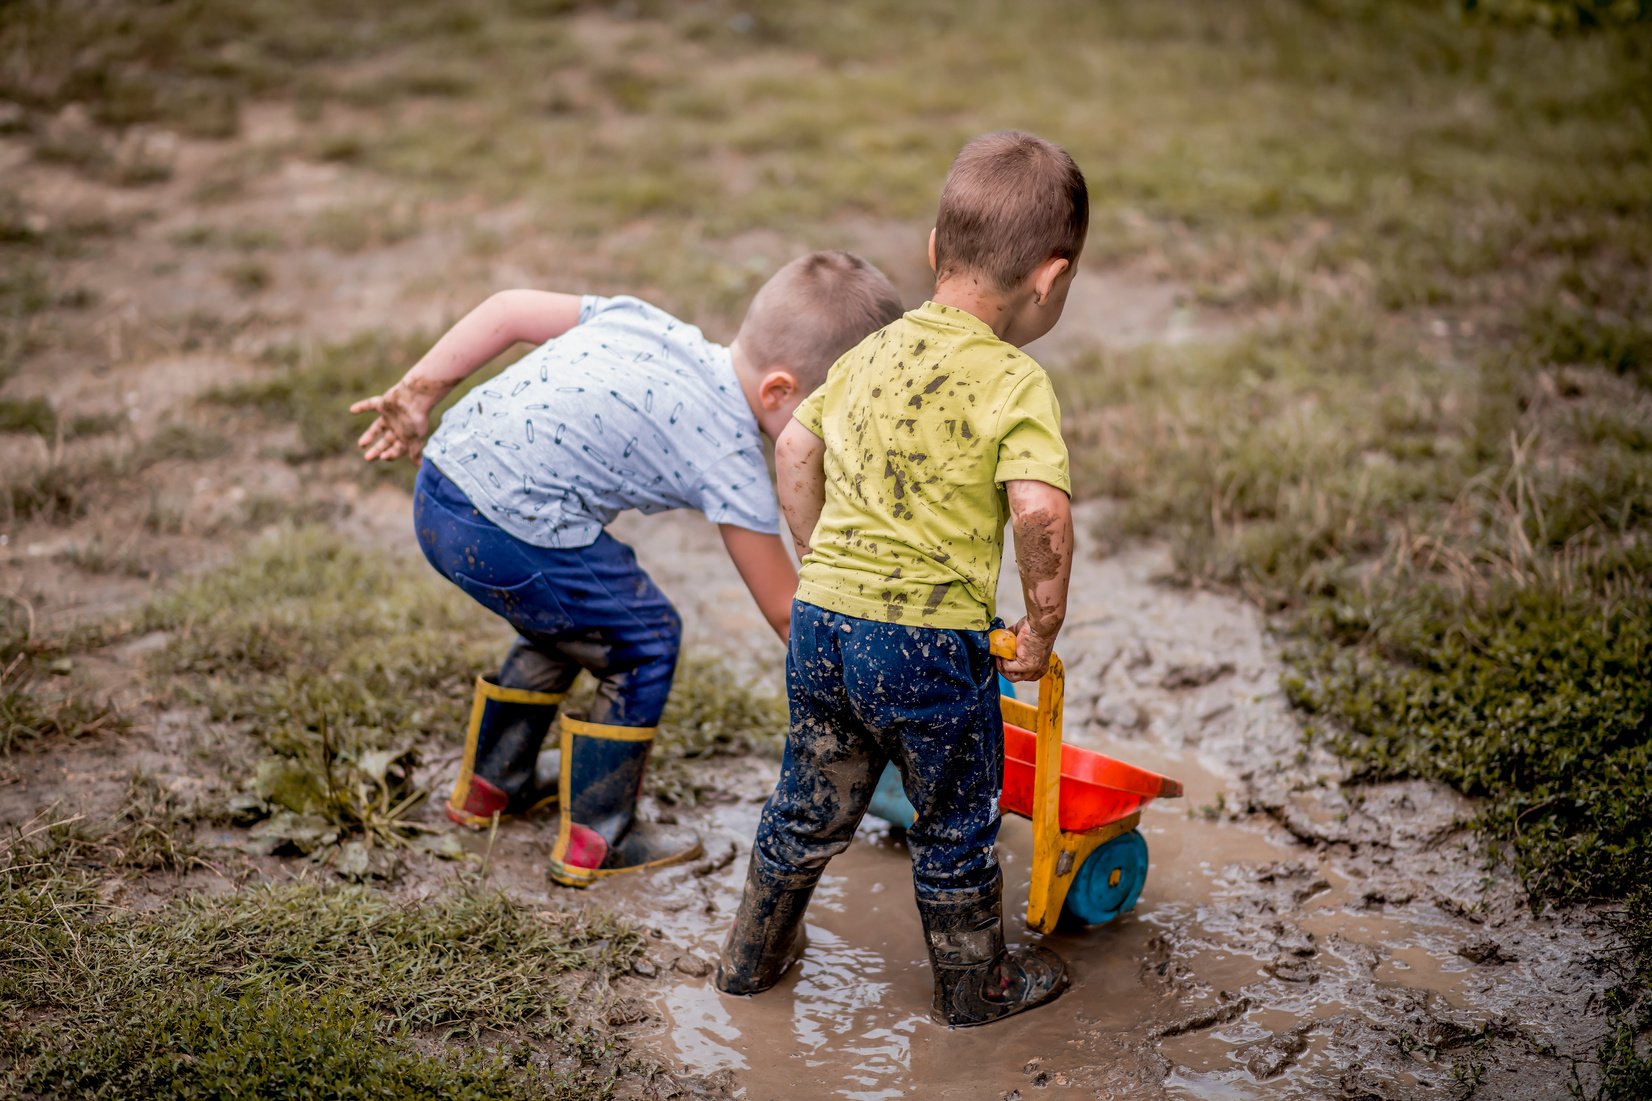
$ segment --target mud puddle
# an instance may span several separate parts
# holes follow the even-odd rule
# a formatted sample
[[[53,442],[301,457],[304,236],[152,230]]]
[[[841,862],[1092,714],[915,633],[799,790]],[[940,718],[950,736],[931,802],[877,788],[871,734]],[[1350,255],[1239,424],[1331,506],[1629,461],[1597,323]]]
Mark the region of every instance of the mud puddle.
[[[1053,1005],[985,1029],[949,1030],[928,1020],[930,981],[903,843],[871,819],[828,871],[809,911],[810,951],[777,989],[750,1000],[719,996],[709,976],[737,902],[759,810],[779,765],[771,760],[720,761],[716,785],[731,801],[693,814],[709,855],[698,864],[596,889],[591,896],[653,923],[656,936],[643,995],[655,1012],[633,1032],[641,1047],[692,1074],[732,1071],[735,1096],[747,1098],[1021,1098],[1043,1088],[1078,1096],[1221,1099],[1286,1098],[1538,1097],[1563,1095],[1573,1060],[1588,1057],[1598,1040],[1599,929],[1583,915],[1533,917],[1507,875],[1491,876],[1461,821],[1468,804],[1422,783],[1350,791],[1338,785],[1336,763],[1304,746],[1299,724],[1278,691],[1279,661],[1254,609],[1224,597],[1160,585],[1169,563],[1160,550],[1144,549],[1078,565],[1061,649],[1068,666],[1067,740],[1182,779],[1186,798],[1150,805],[1141,823],[1152,857],[1146,888],[1135,911],[1108,925],[1046,939],[1071,964],[1073,987]],[[712,532],[688,523],[668,533],[655,517],[625,536],[683,611],[690,646],[712,646],[778,686],[780,649],[744,598]],[[1000,839],[1010,934],[1021,940],[1031,852],[1028,824],[1009,818]],[[1000,591],[1006,619],[1017,613],[1014,584]]]
[[[738,901],[760,803],[746,802],[717,810],[703,832],[713,857],[738,844],[739,857],[714,876],[697,876],[693,869],[659,877],[654,884],[632,884],[608,897],[624,911],[652,899],[670,946],[661,962],[672,981],[656,1001],[663,1023],[644,1045],[674,1065],[699,1073],[732,1068],[747,1098],[828,1097],[872,1101],[908,1097],[994,1097],[1039,1083],[1079,1085],[1096,1071],[1076,1041],[1087,1032],[1129,1033],[1149,1023],[1148,1007],[1133,1003],[1158,922],[1174,922],[1206,902],[1220,862],[1278,859],[1288,854],[1255,831],[1225,830],[1199,822],[1192,831],[1198,852],[1189,854],[1188,820],[1178,808],[1149,808],[1142,821],[1155,864],[1136,920],[1046,939],[1073,967],[1074,988],[1053,1006],[985,1030],[949,1030],[929,1021],[930,978],[904,844],[882,824],[865,824],[852,847],[832,863],[811,905],[808,922],[810,947],[800,966],[776,989],[756,998],[723,998],[709,983],[709,971]],[[1014,818],[1005,823],[1000,849],[1012,938],[1029,939],[1019,928],[1029,888],[1031,836],[1027,823]],[[1137,1080],[1160,1076],[1156,1065],[1137,1057],[1126,1070]],[[1254,960],[1232,959],[1235,983],[1256,968]]]

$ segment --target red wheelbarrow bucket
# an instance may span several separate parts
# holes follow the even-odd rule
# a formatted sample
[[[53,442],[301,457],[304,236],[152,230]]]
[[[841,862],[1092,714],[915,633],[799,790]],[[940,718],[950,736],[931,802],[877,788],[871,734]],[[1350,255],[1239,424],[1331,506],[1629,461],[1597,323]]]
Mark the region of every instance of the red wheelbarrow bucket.
[[[1117,822],[1135,813],[1156,797],[1178,797],[1183,793],[1180,782],[1093,751],[1063,743],[1061,753],[1057,825],[1061,831],[1079,833]],[[1001,810],[1029,818],[1033,816],[1037,737],[1033,732],[1009,723],[1004,723],[1005,765]]]

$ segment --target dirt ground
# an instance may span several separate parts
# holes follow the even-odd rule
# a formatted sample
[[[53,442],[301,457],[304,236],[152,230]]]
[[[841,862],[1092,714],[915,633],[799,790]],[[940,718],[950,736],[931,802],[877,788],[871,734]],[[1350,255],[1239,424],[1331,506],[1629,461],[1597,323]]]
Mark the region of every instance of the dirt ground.
[[[619,1033],[681,1074],[693,1094],[751,1098],[1028,1098],[1040,1095],[1193,1099],[1555,1097],[1599,1042],[1605,930],[1586,913],[1532,914],[1510,873],[1491,870],[1462,823],[1469,807],[1446,789],[1420,783],[1344,788],[1335,761],[1311,749],[1280,691],[1277,646],[1257,610],[1229,596],[1168,586],[1165,550],[1138,544],[1108,559],[1081,556],[1060,648],[1068,666],[1067,740],[1181,778],[1187,796],[1153,805],[1142,821],[1153,864],[1139,907],[1114,924],[1049,939],[1071,964],[1075,985],[1056,1004],[985,1031],[949,1031],[926,1019],[929,982],[902,843],[870,821],[826,877],[810,912],[811,948],[801,967],[771,994],[739,1001],[717,995],[708,974],[737,897],[758,812],[778,765],[764,758],[712,762],[701,779],[718,797],[678,815],[704,835],[703,862],[593,889],[578,901],[610,907],[653,929],[652,949],[625,993],[637,1011]],[[221,264],[174,242],[202,219],[189,208],[191,189],[226,154],[222,143],[181,143],[171,180],[142,190],[104,188],[30,159],[23,145],[0,138],[0,168],[49,223],[112,217],[130,229],[57,268],[62,282],[93,291],[91,307],[54,315],[49,338],[11,385],[15,396],[45,396],[66,411],[122,414],[139,442],[171,419],[212,419],[189,402],[212,387],[257,374],[254,351],[283,339],[340,339],[358,330],[437,325],[470,302],[473,288],[587,275],[599,261],[542,256],[511,234],[511,210],[425,210],[421,229],[383,247],[352,253],[317,244],[269,250],[256,290],[226,279]],[[253,496],[326,506],[341,532],[414,561],[406,495],[395,488],[364,489],[345,459],[297,471],[280,457],[288,430],[233,422],[230,454],[211,460],[162,462],[69,525],[11,525],[0,548],[0,587],[55,629],[120,614],[172,577],[221,563],[234,547],[210,523]],[[16,826],[52,804],[79,814],[107,809],[136,765],[186,796],[230,782],[192,772],[187,728],[144,708],[141,640],[90,657],[85,666],[139,718],[129,736],[0,759],[0,826]],[[689,652],[718,654],[777,688],[782,656],[703,521],[668,515],[618,525],[685,616]],[[1105,270],[1076,290],[1060,355],[1084,344],[1197,339],[1199,319],[1151,272]],[[212,213],[219,227],[275,226],[308,210],[389,200],[340,166],[287,165]],[[523,900],[569,900],[543,876],[553,825],[541,820],[504,828],[490,853],[491,878]],[[1025,822],[1007,820],[1001,850],[1012,920],[1025,900],[1031,844]],[[136,514],[159,494],[190,520],[139,538]],[[234,885],[204,870],[179,883],[131,886],[132,899]],[[82,568],[92,543],[140,560],[125,573]],[[457,761],[457,744],[427,760],[420,778],[442,793]],[[0,438],[0,463],[41,462],[40,439]],[[260,109],[249,118],[249,141],[293,125],[280,108]],[[483,226],[505,238],[497,251],[467,253],[464,234]],[[409,872],[409,892],[446,874],[434,860]],[[1107,524],[1105,506],[1084,505],[1081,531]],[[922,269],[894,272],[915,302]],[[190,337],[188,324],[218,326],[205,346]]]

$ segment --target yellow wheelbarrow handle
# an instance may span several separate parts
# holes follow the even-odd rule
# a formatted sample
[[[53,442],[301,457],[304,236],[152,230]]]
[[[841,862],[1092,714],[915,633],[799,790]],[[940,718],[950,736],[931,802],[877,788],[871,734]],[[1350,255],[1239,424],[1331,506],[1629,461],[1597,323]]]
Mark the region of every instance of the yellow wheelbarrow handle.
[[[1006,629],[995,629],[989,633],[989,651],[993,656],[1012,660],[1016,655],[1017,649],[1017,639],[1014,633]]]

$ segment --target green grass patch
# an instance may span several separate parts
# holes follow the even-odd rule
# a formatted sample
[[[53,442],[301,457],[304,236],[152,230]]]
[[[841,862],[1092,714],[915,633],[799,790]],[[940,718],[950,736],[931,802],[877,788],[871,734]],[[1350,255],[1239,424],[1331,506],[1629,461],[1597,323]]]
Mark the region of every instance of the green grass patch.
[[[56,684],[45,663],[26,653],[19,653],[0,664],[0,756],[52,743],[123,731],[129,727],[130,721],[109,703],[65,682]]]
[[[1333,717],[1332,746],[1355,762],[1361,779],[1428,775],[1484,799],[1478,825],[1510,848],[1514,863],[1533,890],[1562,902],[1621,900],[1652,878],[1652,802],[1644,797],[1652,764],[1652,684],[1644,674],[1652,660],[1652,605],[1644,588],[1608,602],[1571,579],[1572,585],[1504,584],[1471,599],[1446,587],[1419,586],[1389,595],[1388,605],[1316,609],[1335,623],[1310,623],[1320,643],[1297,654],[1287,689],[1297,706]],[[1652,562],[1646,553],[1613,567],[1644,580]],[[1351,634],[1361,641],[1351,646],[1329,644],[1326,636]]]
[[[50,437],[57,426],[57,416],[49,402],[42,398],[24,399],[0,399],[0,432],[28,432]]]
[[[0,398],[0,432],[31,433],[50,439],[60,438],[70,440],[113,433],[126,423],[126,418],[118,414],[84,414],[65,418],[44,398],[10,399]]]
[[[406,333],[372,332],[341,342],[310,345],[282,345],[268,352],[265,359],[274,369],[269,377],[211,391],[202,400],[211,404],[253,409],[276,422],[296,426],[299,441],[285,455],[289,462],[304,463],[357,456],[356,441],[371,421],[370,415],[352,416],[347,410],[352,401],[381,393],[395,383],[429,348],[436,337],[418,331]],[[493,364],[476,372],[439,405],[432,416],[432,433],[442,414],[474,387],[487,380],[516,358],[516,353],[508,353]],[[363,477],[388,480],[411,490],[417,467],[408,462],[363,464]]]
[[[137,630],[169,630],[174,638],[154,661],[157,689],[167,701],[205,707],[212,722],[244,725],[266,757],[255,769],[244,768],[243,782],[263,804],[254,817],[271,816],[256,835],[270,841],[269,851],[302,851],[336,862],[343,844],[352,874],[387,871],[395,848],[426,833],[403,816],[426,794],[410,782],[412,755],[431,735],[445,741],[463,731],[471,679],[489,664],[501,633],[492,618],[413,561],[370,554],[319,528],[282,528],[257,540],[230,566],[192,582],[153,603],[138,617]]]
[[[215,896],[186,895],[154,912],[135,912],[110,905],[86,868],[87,832],[72,825],[33,824],[0,844],[0,919],[11,932],[0,947],[0,1059],[9,1064],[7,1096],[168,1097],[606,1097],[629,1061],[592,1023],[610,979],[626,970],[642,949],[638,932],[601,912],[530,911],[500,894],[462,889],[411,903],[368,889],[292,883]]]
[[[254,409],[277,422],[297,428],[298,444],[287,455],[291,462],[308,462],[356,454],[355,441],[371,420],[366,417],[353,418],[346,410],[355,399],[379,394],[397,381],[434,342],[434,337],[423,333],[390,334],[381,332],[366,334],[344,342],[315,345],[283,345],[266,354],[266,360],[275,368],[271,377],[211,391],[202,399],[209,403]],[[411,487],[413,472],[412,464],[378,464],[372,469],[389,471]]]
[[[95,480],[108,475],[112,468],[106,461],[88,463],[68,462],[55,453],[46,463],[0,483],[0,516],[8,524],[37,520],[55,524],[67,523],[83,515],[87,508],[88,475]]]
[[[127,730],[131,721],[109,702],[73,678],[71,652],[90,640],[85,638],[45,638],[36,633],[32,608],[14,598],[0,605],[0,756],[64,741]]]

